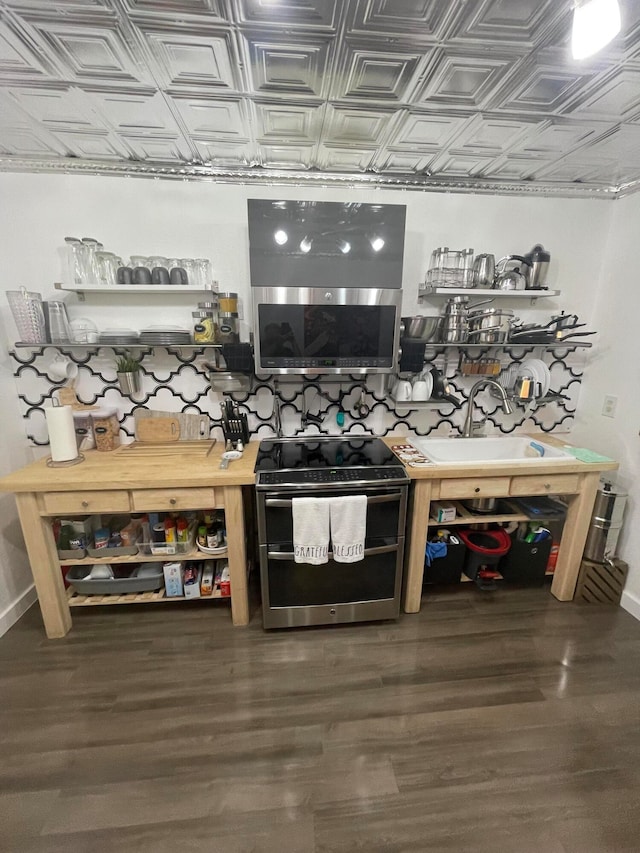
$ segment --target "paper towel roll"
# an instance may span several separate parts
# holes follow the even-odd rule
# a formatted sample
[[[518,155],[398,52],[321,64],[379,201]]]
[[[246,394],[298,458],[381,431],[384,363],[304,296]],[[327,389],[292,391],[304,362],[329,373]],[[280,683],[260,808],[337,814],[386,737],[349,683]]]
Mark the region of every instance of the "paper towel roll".
[[[73,411],[71,406],[56,406],[44,409],[49,437],[51,459],[55,462],[69,461],[76,458],[78,454],[73,417]]]

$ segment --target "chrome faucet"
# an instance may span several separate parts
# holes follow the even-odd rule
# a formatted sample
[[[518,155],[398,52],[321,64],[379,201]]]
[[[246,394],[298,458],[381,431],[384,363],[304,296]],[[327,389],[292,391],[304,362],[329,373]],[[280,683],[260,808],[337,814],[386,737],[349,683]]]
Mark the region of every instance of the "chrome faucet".
[[[468,409],[464,424],[462,435],[463,438],[469,438],[473,436],[473,429],[474,425],[473,416],[473,408],[476,394],[481,389],[487,386],[491,386],[498,390],[501,400],[503,412],[510,415],[514,410],[508,398],[504,388],[498,381],[491,379],[481,379],[472,386],[468,399]]]

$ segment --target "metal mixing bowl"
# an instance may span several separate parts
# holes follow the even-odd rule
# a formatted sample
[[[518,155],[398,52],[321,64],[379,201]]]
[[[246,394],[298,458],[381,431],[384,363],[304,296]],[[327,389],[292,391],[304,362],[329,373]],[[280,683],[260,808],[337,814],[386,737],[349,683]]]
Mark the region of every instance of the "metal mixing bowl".
[[[402,322],[404,326],[404,337],[409,339],[427,342],[439,337],[439,332],[442,325],[443,318],[441,315],[421,316],[403,317]]]

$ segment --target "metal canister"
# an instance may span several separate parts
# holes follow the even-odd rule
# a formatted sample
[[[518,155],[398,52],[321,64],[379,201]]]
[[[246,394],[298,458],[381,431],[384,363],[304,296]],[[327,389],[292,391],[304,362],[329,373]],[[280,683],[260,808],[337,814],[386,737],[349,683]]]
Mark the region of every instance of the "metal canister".
[[[604,562],[614,556],[621,527],[627,498],[627,494],[612,488],[611,484],[605,483],[597,492],[589,530],[585,544],[584,557],[593,562]]]

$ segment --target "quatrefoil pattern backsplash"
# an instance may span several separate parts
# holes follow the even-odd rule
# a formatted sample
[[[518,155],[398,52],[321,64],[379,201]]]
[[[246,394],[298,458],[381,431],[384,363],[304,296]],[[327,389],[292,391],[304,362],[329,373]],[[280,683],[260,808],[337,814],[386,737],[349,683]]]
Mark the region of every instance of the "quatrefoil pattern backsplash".
[[[426,350],[427,367],[434,365],[443,373],[461,404],[460,410],[441,400],[418,404],[394,402],[389,391],[395,377],[321,377],[312,381],[297,377],[252,378],[249,391],[229,395],[248,416],[249,428],[254,439],[274,435],[274,399],[278,396],[283,435],[356,433],[442,436],[461,433],[469,390],[480,377],[461,375],[462,349],[434,345]],[[29,443],[43,447],[49,443],[43,409],[51,404],[62,384],[52,379],[49,370],[59,351],[79,366],[74,388],[81,403],[117,407],[123,443],[134,439],[134,412],[139,406],[162,411],[207,414],[211,419],[210,437],[222,438],[220,403],[224,395],[211,390],[205,350],[195,347],[160,347],[138,351],[142,359],[142,392],[132,398],[121,394],[116,375],[114,350],[107,347],[66,348],[46,346],[11,351],[19,400]],[[499,400],[484,389],[476,397],[475,418],[486,419],[486,433],[503,434],[532,431],[567,432],[572,429],[587,350],[565,344],[552,348],[516,346],[470,350],[465,357],[476,359],[488,355],[500,361],[501,377],[509,367],[531,357],[542,358],[551,371],[551,391],[546,399],[533,404],[517,404],[510,416],[503,413]],[[344,411],[344,426],[339,426],[337,414]]]

